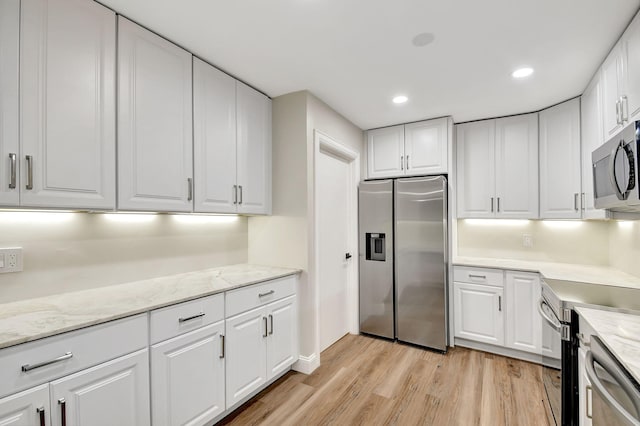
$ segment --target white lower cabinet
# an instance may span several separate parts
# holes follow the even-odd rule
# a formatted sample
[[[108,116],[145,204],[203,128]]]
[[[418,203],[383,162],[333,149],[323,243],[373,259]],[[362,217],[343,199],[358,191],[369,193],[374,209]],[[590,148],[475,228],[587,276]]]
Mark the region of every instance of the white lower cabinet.
[[[541,349],[541,328],[542,324],[537,309],[537,305],[541,292],[539,275],[535,273],[517,272],[506,271],[505,278],[506,320],[505,325],[505,346],[514,349],[535,353],[539,353]]]
[[[80,426],[84,425],[101,426],[141,426],[150,424],[149,402],[149,373],[148,348],[133,353],[57,380],[50,383],[51,420],[53,425]]]
[[[454,282],[454,294],[455,336],[476,341],[497,345],[504,345],[504,313],[502,308],[503,288],[484,285]]]
[[[171,425],[200,425],[209,422],[225,411],[225,375],[224,320],[152,346],[151,351],[152,399],[152,417],[154,426]]]
[[[258,389],[265,383],[288,369],[298,359],[297,330],[297,308],[295,296],[290,296],[269,304],[232,317],[226,320],[227,349],[226,380],[227,406],[231,407]]]
[[[8,397],[0,399],[0,425],[5,426],[30,426],[32,425],[45,426],[50,426],[49,393],[49,384],[44,384]]]

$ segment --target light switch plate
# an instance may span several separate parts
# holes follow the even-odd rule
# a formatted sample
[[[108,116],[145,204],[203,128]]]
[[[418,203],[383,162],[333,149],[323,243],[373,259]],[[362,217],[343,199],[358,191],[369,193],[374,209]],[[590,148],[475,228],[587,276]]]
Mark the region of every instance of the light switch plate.
[[[13,248],[0,248],[0,256],[3,260],[3,262],[0,262],[0,273],[20,272],[23,271],[23,252],[21,247],[15,247]]]

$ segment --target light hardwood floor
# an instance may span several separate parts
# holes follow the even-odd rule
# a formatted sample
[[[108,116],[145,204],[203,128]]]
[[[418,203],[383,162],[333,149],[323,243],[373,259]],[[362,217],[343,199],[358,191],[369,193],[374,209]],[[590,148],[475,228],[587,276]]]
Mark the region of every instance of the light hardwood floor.
[[[230,425],[502,425],[549,425],[544,389],[541,379],[541,367],[531,363],[458,347],[452,349],[444,355],[406,345],[363,336],[347,335],[321,354],[322,365],[311,376],[295,372],[289,373],[221,422]]]

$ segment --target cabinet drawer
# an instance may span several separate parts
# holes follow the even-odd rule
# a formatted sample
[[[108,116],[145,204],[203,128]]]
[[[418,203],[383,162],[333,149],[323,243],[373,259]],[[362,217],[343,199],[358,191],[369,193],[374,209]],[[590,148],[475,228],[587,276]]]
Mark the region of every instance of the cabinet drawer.
[[[148,331],[147,314],[139,315],[62,334],[0,350],[0,397],[38,385],[138,350],[148,346]],[[63,358],[57,362],[47,363],[59,358]],[[46,365],[36,366],[41,363]]]
[[[489,285],[491,286],[504,287],[504,274],[502,270],[496,269],[465,267],[456,266],[454,269],[454,281],[467,283]]]
[[[227,318],[237,314],[296,293],[296,276],[291,276],[282,278],[228,292],[226,295],[226,316]]]
[[[150,316],[150,337],[151,345],[181,334],[224,319],[224,294],[219,294],[193,300],[164,308],[151,311]]]

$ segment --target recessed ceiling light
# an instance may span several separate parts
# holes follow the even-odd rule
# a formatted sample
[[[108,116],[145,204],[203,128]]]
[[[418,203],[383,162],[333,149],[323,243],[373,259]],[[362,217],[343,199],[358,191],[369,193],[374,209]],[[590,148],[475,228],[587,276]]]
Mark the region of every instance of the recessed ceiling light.
[[[523,67],[513,71],[512,76],[513,78],[520,79],[528,77],[532,75],[534,71],[533,68],[527,67]]]
[[[417,35],[412,39],[412,44],[417,47],[422,47],[427,45],[433,42],[435,38],[434,34],[432,33],[425,32]]]
[[[408,97],[403,95],[400,95],[393,98],[393,102],[396,104],[402,104],[408,101]]]

